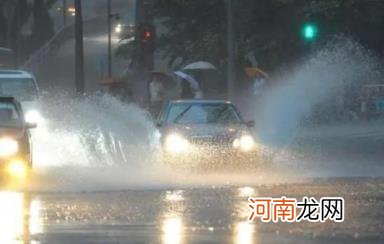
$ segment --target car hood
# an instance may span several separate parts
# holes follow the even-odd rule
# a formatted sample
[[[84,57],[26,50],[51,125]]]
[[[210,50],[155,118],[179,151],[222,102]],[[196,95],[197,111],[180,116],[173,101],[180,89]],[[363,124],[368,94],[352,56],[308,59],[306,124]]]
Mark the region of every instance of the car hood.
[[[16,139],[22,138],[24,134],[24,129],[19,127],[1,127],[0,125],[0,138],[3,137],[10,137]]]
[[[202,137],[213,136],[211,137],[219,136],[234,137],[238,134],[243,131],[247,131],[249,129],[245,125],[239,124],[182,124],[184,125],[176,124],[166,125],[163,129],[162,134],[179,133],[187,137]]]
[[[39,102],[37,101],[39,100],[34,100],[30,101],[20,101],[21,104],[23,108],[24,113],[26,113],[31,110],[39,110],[40,106]]]

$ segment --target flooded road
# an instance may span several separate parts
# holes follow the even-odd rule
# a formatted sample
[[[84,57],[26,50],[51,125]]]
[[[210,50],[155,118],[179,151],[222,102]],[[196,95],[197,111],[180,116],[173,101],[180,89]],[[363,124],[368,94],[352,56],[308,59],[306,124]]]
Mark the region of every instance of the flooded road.
[[[83,128],[78,128],[76,123],[72,124],[69,116],[62,122],[69,130],[56,130],[54,135],[62,139],[56,143],[47,143],[43,140],[41,151],[49,153],[42,159],[51,159],[35,167],[33,178],[29,185],[20,190],[3,187],[0,192],[0,243],[70,243],[224,243],[346,243],[383,243],[384,221],[382,210],[384,206],[384,166],[382,162],[384,141],[384,128],[381,121],[345,123],[301,129],[289,145],[271,151],[271,157],[261,165],[214,165],[210,168],[192,171],[187,167],[166,165],[140,151],[144,148],[127,143],[131,137],[138,138],[140,134],[146,134],[151,126],[143,127],[140,121],[144,119],[144,115],[129,124],[118,122],[111,124],[108,119],[98,121],[119,140],[126,143],[121,148],[125,154],[118,155],[112,147],[103,149],[110,141],[100,137],[98,148],[85,146],[91,145],[77,136],[83,133],[85,123],[87,131],[95,131],[104,136],[89,122],[98,115],[88,109],[95,107],[94,103],[87,102],[76,107],[77,113],[88,114],[82,118]],[[313,197],[343,197],[345,201],[345,221],[341,223],[328,222],[324,223],[262,223],[260,219],[248,224],[247,219],[250,213],[247,207],[249,196],[260,197],[293,197],[301,200],[304,196]],[[108,100],[99,107],[107,110],[112,106],[120,109],[120,102]],[[138,128],[129,136],[120,138],[117,129]],[[135,109],[121,106],[121,114],[138,113]],[[84,162],[79,162],[95,149],[100,153]],[[90,142],[98,138],[90,135]],[[122,156],[126,156],[125,161],[121,161]],[[69,146],[63,148],[62,142]]]
[[[348,178],[315,180],[304,184],[288,184],[229,187],[217,187],[153,190],[132,190],[109,192],[65,193],[28,193],[0,192],[1,236],[1,243],[152,243],[282,243],[321,243],[325,242],[332,243],[348,242],[353,243],[382,243],[383,239],[384,222],[382,216],[382,209],[384,202],[384,179],[371,178],[349,179]],[[309,195],[318,198],[325,196],[343,196],[346,202],[345,219],[343,223],[328,222],[324,223],[263,223],[259,221],[248,223],[247,197],[251,195],[278,197],[283,195],[298,198]]]
[[[37,173],[30,186],[22,191],[8,189],[0,192],[0,243],[173,243],[327,243],[383,243],[384,221],[382,210],[384,205],[384,173],[382,161],[383,155],[379,148],[384,144],[379,123],[368,128],[357,124],[344,125],[342,130],[339,126],[326,127],[327,135],[322,128],[303,130],[297,140],[288,147],[276,154],[268,167],[253,168],[246,165],[239,166],[237,172],[221,166],[216,169],[197,172],[182,170],[164,170],[156,171],[154,167],[119,168],[61,167]],[[247,205],[249,196],[258,197],[293,197],[301,200],[305,196],[317,198],[326,197],[343,197],[345,201],[345,221],[341,223],[330,222],[322,223],[301,222],[297,223],[263,223],[258,219],[251,223],[246,220],[250,213]]]

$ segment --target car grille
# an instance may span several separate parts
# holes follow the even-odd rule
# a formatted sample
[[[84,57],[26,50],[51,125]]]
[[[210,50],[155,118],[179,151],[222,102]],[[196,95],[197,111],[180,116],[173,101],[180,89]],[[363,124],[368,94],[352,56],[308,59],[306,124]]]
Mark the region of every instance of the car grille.
[[[193,144],[201,146],[228,146],[232,144],[232,138],[226,135],[221,135],[217,136],[195,136],[190,138],[190,142]]]

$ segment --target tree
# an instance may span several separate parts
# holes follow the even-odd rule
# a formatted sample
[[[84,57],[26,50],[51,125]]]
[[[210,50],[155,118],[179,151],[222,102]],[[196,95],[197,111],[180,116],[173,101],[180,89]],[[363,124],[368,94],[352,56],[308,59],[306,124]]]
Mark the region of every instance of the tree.
[[[328,40],[332,35],[343,34],[351,36],[370,48],[383,53],[384,47],[384,34],[382,30],[384,26],[384,1],[380,0],[363,1],[357,0],[315,0],[311,1],[303,0],[243,0],[234,2],[237,51],[237,63],[240,68],[249,63],[249,57],[254,57],[260,66],[272,71],[282,65],[291,63],[308,52],[311,45],[320,45]],[[197,0],[191,1],[169,0],[157,0],[155,6],[155,17],[163,30],[157,41],[157,49],[162,51],[172,64],[177,60],[181,59],[183,63],[199,60],[205,60],[210,61],[220,67],[225,68],[227,55],[226,48],[226,12],[224,0]],[[301,38],[300,33],[302,27],[305,22],[315,23],[318,29],[318,37],[314,43],[307,43]],[[135,52],[134,44],[129,47],[123,45],[119,51],[121,55],[127,55],[127,51]]]
[[[0,3],[0,45],[9,47],[15,49],[17,44],[18,38],[19,40],[21,30],[23,26],[28,20],[30,11],[27,0],[21,0],[13,1],[9,0],[5,0]]]
[[[38,0],[34,0],[33,8],[32,11],[33,17],[32,34],[31,38],[35,48],[36,48],[53,36],[54,32],[54,24],[52,19],[49,14],[48,10],[48,3],[50,3],[50,1]]]
[[[156,2],[155,9],[155,14],[167,31],[166,34],[159,37],[157,47],[163,49],[167,57],[170,58],[171,63],[180,57],[184,63],[197,60],[206,60],[219,65],[226,59],[226,34],[227,30],[226,25],[226,10],[225,1],[221,0],[203,0],[191,1],[165,0]]]
[[[33,2],[30,0],[0,0],[0,46],[8,47],[14,50],[18,54],[19,58],[26,57],[31,52],[39,47],[54,34],[53,22],[49,15],[48,10],[58,0],[33,0]],[[32,32],[31,36],[23,34],[22,29],[31,19],[33,23]]]
[[[0,1],[0,46],[5,46],[6,41],[7,25],[7,19],[4,12],[6,2],[4,1]]]

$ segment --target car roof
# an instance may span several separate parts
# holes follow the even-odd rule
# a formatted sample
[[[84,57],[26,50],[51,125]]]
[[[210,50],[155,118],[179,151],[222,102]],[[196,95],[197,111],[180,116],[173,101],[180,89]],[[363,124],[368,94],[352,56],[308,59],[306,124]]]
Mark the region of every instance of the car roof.
[[[12,103],[16,105],[17,108],[20,104],[16,98],[9,96],[0,96],[0,103]]]
[[[0,96],[0,102],[8,102],[17,103],[17,101],[14,97],[8,96]]]
[[[34,79],[34,76],[30,73],[26,71],[22,70],[4,69],[0,69],[0,78],[30,78]]]
[[[13,52],[13,50],[9,48],[1,47],[0,48],[0,52],[14,53]]]
[[[226,100],[222,100],[206,99],[181,99],[179,100],[172,100],[169,102],[173,104],[178,103],[196,104],[232,104],[230,101]]]

